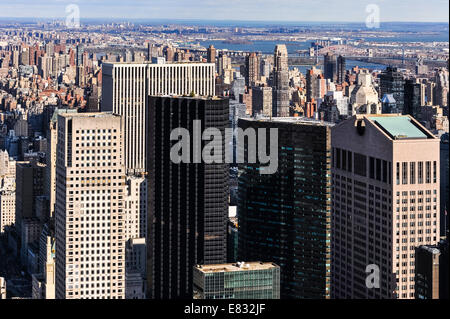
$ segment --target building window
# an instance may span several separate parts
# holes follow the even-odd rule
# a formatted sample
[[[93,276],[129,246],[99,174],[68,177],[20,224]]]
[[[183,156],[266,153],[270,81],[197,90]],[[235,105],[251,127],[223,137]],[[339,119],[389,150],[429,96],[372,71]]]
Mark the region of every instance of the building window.
[[[396,184],[399,185],[400,183],[400,164],[398,161],[396,164]]]
[[[354,156],[354,166],[355,174],[366,177],[365,176],[367,175],[367,157],[364,155],[357,153],[355,153]]]
[[[372,157],[370,157],[369,160],[369,177],[372,179],[376,178],[375,177],[375,159]]]
[[[415,184],[415,162],[410,162],[410,184]]]
[[[437,181],[437,166],[436,161],[433,161],[433,183],[436,183]]]
[[[431,183],[431,163],[432,162],[428,161],[426,163],[426,183]]]
[[[383,160],[383,182],[386,183],[387,181],[387,161]]]
[[[348,171],[351,172],[352,172],[352,152],[350,151],[348,151],[347,157]]]
[[[404,185],[408,183],[407,180],[407,162],[402,162],[402,184],[404,184]]]
[[[423,162],[418,162],[418,173],[417,171],[418,179],[418,184],[423,184]]]
[[[337,169],[341,169],[341,149],[337,148],[336,149],[336,167]]]
[[[376,159],[376,179],[379,181],[381,181],[381,159]]]

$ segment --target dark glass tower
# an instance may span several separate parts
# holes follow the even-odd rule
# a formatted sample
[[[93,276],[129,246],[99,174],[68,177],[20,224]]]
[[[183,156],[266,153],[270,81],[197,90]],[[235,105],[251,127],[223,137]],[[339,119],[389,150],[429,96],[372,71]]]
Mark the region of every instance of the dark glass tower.
[[[238,212],[239,236],[238,249],[239,260],[258,260],[277,263],[281,268],[281,298],[311,298],[318,299],[330,297],[330,269],[331,195],[331,162],[330,125],[316,121],[296,118],[278,120],[239,120],[239,126],[243,129],[278,128],[278,168],[277,173],[262,175],[258,172],[259,164],[239,164],[239,193]],[[245,157],[249,153],[247,144],[244,149]],[[275,142],[271,136],[271,143]]]
[[[346,60],[344,56],[339,55],[337,59],[337,83],[342,84],[344,81],[345,83],[346,71]]]
[[[194,127],[194,120],[201,120],[200,140],[202,132],[207,128],[212,127],[219,129],[224,137],[225,128],[229,126],[229,99],[212,98],[163,97],[149,97],[148,128],[148,151],[147,155],[148,179],[148,259],[148,287],[153,298],[192,298],[193,266],[199,264],[225,263],[226,259],[226,230],[228,210],[228,164],[222,163],[205,164],[202,160],[198,163],[193,163]],[[178,127],[187,129],[191,135],[190,149],[190,163],[177,164],[171,161],[170,153],[172,146],[179,141],[170,141],[170,133]],[[224,140],[222,140],[222,156],[224,160]],[[201,149],[209,142],[201,141]]]
[[[326,79],[329,79],[334,82],[336,81],[336,66],[337,64],[335,55],[330,53],[326,53],[324,57],[324,75]]]
[[[421,120],[419,119],[421,108],[421,84],[411,79],[405,80],[404,95],[404,113],[412,116],[416,119]]]
[[[405,82],[402,73],[397,70],[397,68],[391,67],[387,67],[386,70],[381,73],[379,77],[380,79],[380,92],[379,96],[382,97],[386,94],[392,94],[396,102],[396,105],[399,111],[403,114],[407,113],[404,107],[404,88]]]

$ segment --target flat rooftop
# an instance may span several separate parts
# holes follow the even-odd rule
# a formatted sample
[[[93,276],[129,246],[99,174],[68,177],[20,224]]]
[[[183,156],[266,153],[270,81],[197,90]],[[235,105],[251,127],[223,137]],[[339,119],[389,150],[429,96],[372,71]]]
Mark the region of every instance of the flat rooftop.
[[[395,139],[426,139],[431,137],[425,133],[426,131],[419,126],[413,121],[411,117],[407,116],[367,116],[367,118],[373,122],[392,138]]]
[[[204,273],[230,272],[242,271],[261,270],[265,270],[274,268],[279,267],[275,264],[270,262],[261,262],[246,262],[238,263],[220,264],[200,265],[196,265],[195,268],[200,271]]]
[[[108,65],[115,65],[117,66],[124,65],[148,66],[146,65],[154,66],[164,66],[189,64],[193,64],[198,65],[196,64],[212,65],[213,63],[198,61],[175,61],[169,62],[165,61],[164,63],[152,63],[151,61],[135,62],[127,62],[123,61],[125,62],[104,62],[101,64]]]
[[[318,125],[329,126],[331,127],[335,125],[334,123],[318,120],[306,117],[275,117],[259,116],[255,118],[242,118],[242,120],[254,121],[259,122],[289,123],[296,124],[303,124]]]
[[[77,118],[75,117],[94,118],[113,117],[120,117],[120,116],[108,111],[109,112],[95,112],[75,113],[68,113],[62,112],[64,113],[58,113],[59,116],[68,117],[68,118],[72,117]]]

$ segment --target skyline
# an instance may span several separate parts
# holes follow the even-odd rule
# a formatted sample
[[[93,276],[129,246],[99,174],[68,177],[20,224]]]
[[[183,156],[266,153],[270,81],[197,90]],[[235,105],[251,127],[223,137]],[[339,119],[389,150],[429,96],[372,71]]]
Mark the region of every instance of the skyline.
[[[336,1],[322,0],[311,1],[299,0],[263,0],[244,2],[236,0],[230,0],[225,3],[208,0],[197,0],[193,2],[169,0],[168,1],[156,0],[149,2],[142,0],[133,0],[122,3],[117,0],[108,1],[107,3],[103,0],[47,0],[36,3],[31,0],[2,0],[2,10],[0,18],[17,18],[54,19],[66,17],[66,6],[73,4],[80,6],[80,19],[114,19],[177,20],[203,20],[222,21],[294,22],[312,22],[345,23],[364,22],[369,13],[366,13],[366,5],[375,4],[380,7],[380,22],[423,22],[448,23],[449,17],[448,10],[441,9],[448,7],[449,0],[429,0],[426,7],[418,0],[387,1],[383,0],[367,0],[356,2],[349,0]],[[299,9],[292,11],[293,7]],[[140,12],[135,12],[138,7]]]

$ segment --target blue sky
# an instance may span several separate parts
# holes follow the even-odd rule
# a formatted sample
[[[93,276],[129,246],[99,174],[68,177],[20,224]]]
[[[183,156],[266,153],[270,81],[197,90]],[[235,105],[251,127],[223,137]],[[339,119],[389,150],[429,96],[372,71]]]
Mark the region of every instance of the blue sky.
[[[217,20],[251,20],[274,21],[319,21],[364,22],[367,15],[365,9],[368,4],[377,4],[380,9],[380,18],[382,22],[392,21],[425,22],[449,22],[449,0],[0,0],[0,17],[31,17],[64,18],[66,5],[75,4],[79,5],[81,18],[116,18],[125,19],[129,18],[148,19],[194,19]]]

